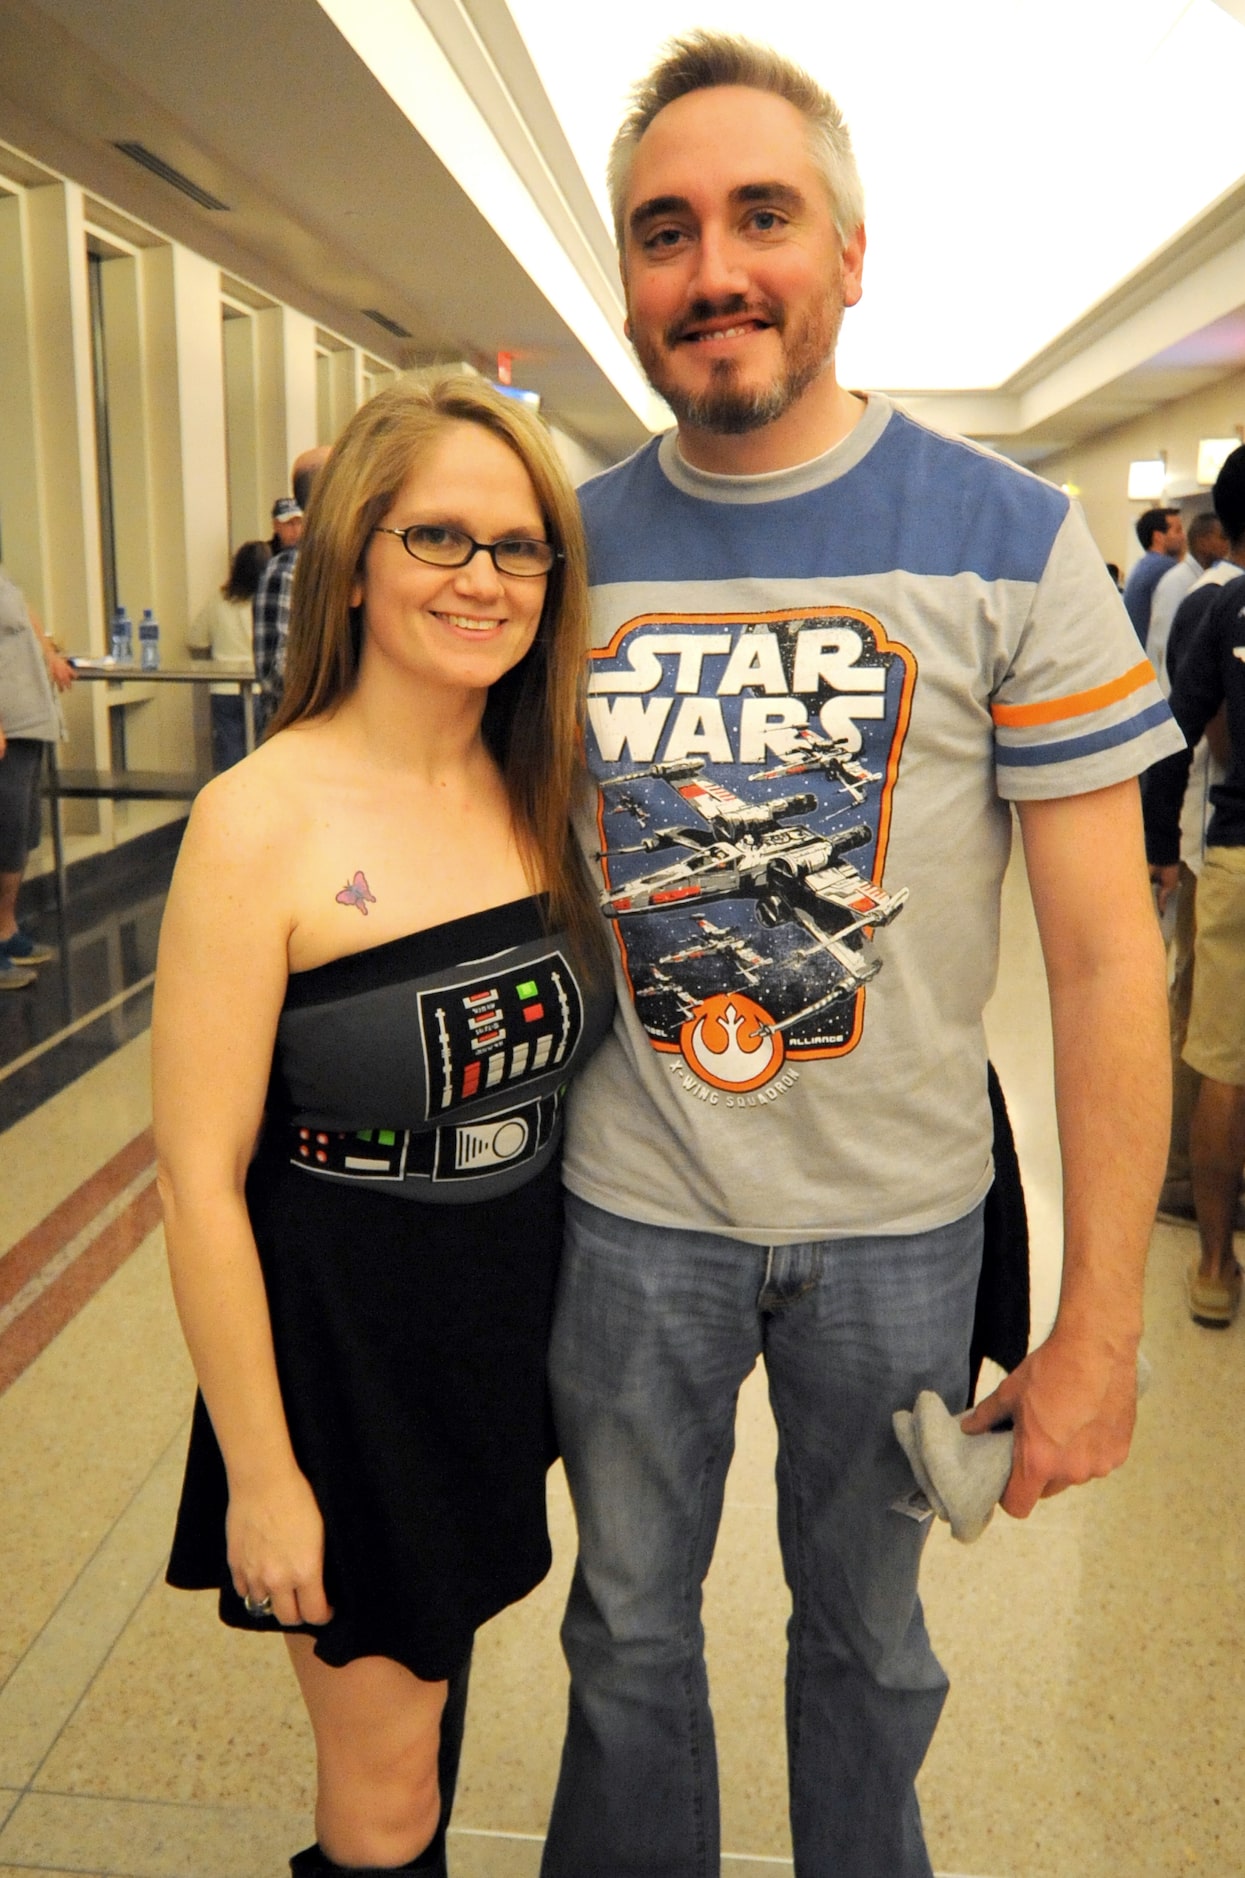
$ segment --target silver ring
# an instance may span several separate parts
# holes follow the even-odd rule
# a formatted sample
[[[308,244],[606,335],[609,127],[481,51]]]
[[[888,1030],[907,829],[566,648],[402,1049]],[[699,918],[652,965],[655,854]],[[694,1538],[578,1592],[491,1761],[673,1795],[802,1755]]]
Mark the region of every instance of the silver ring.
[[[252,1598],[249,1593],[244,1598],[244,1608],[247,1614],[253,1616],[271,1616],[273,1612],[272,1598],[270,1593],[257,1600]]]

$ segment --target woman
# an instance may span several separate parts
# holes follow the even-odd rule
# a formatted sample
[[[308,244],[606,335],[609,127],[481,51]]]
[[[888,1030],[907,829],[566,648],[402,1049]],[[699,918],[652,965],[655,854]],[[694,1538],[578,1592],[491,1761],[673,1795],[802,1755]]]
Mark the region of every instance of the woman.
[[[157,1140],[174,1290],[201,1385],[169,1578],[177,1586],[218,1588],[224,1622],[283,1629],[317,1737],[319,1845],[294,1858],[294,1873],[392,1869],[440,1873],[472,1631],[532,1587],[548,1568],[543,1476],[551,1453],[543,1362],[560,1232],[557,1150],[561,1088],[609,1022],[605,975],[591,970],[600,924],[568,834],[584,654],[585,567],[574,498],[540,424],[472,379],[388,387],[352,418],[316,485],[295,586],[285,697],[268,742],[199,795],[182,848],[162,931],[153,1033]]]
[[[268,542],[258,539],[244,542],[233,556],[229,578],[197,615],[187,636],[188,649],[209,652],[213,661],[229,663],[241,669],[253,665],[253,628],[252,605],[261,575],[271,556]],[[213,769],[216,774],[240,761],[246,752],[243,699],[236,685],[216,684],[210,690]]]

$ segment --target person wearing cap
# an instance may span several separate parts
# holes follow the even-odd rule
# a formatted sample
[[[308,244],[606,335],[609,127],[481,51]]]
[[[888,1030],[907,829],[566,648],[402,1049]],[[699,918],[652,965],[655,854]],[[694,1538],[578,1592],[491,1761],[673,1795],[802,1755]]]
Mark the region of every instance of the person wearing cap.
[[[288,549],[295,549],[300,545],[303,531],[303,511],[297,499],[290,496],[281,496],[274,502],[272,510],[273,532],[269,540],[270,555],[274,556]]]
[[[262,574],[253,605],[254,632],[253,637],[255,671],[260,690],[256,708],[256,731],[262,731],[275,713],[283,692],[285,644],[288,633],[294,574],[302,531],[302,520],[315,478],[331,452],[329,446],[318,446],[300,454],[292,464],[293,514],[282,517],[280,525],[297,527],[298,539],[274,554]],[[279,526],[277,512],[289,498],[281,498],[274,506],[274,529]]]

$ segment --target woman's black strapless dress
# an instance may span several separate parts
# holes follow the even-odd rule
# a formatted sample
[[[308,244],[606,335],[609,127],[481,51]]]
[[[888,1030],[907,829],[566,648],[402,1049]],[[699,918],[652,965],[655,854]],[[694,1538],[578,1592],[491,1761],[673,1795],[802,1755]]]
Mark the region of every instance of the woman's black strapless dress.
[[[555,1452],[544,1367],[562,1233],[559,1150],[564,1083],[600,1040],[609,1023],[613,993],[585,982],[562,935],[544,932],[541,901],[527,898],[388,943],[292,976],[278,1027],[267,1121],[247,1182],[247,1200],[267,1289],[278,1372],[293,1448],[325,1518],[325,1588],[335,1616],[315,1630],[317,1654],[335,1666],[369,1654],[394,1658],[428,1681],[449,1677],[467,1657],[476,1627],[537,1584],[550,1566],[544,1477]],[[276,1627],[247,1615],[231,1583],[225,1553],[226,1472],[202,1398],[198,1398],[168,1577],[173,1586],[218,1589],[222,1621],[243,1629]]]

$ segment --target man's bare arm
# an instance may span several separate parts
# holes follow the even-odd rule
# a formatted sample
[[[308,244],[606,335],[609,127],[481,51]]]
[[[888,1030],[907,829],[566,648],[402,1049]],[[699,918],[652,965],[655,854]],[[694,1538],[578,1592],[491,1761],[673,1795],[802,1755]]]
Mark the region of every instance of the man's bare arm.
[[[1056,1100],[1064,1184],[1064,1262],[1058,1314],[1050,1336],[963,1423],[974,1434],[1010,1417],[1016,1426],[1015,1461],[1002,1506],[1016,1517],[1026,1517],[1038,1500],[1111,1471],[1127,1457],[1135,1415],[1136,1357],[1141,1334],[1145,1258],[1164,1166],[1170,1123],[1170,1069],[1163,952],[1148,881],[1137,784],[1128,782],[1086,795],[1019,806],[1026,860],[1048,978],[1054,1035]]]

